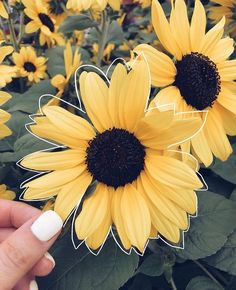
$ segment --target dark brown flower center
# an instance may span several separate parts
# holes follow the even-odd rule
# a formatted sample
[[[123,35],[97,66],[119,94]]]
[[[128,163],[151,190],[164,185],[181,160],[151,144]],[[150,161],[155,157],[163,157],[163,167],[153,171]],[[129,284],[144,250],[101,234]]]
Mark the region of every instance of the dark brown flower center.
[[[216,64],[212,61],[206,56],[199,53],[194,52],[183,56],[182,60],[176,62],[177,73],[175,79],[174,85],[178,87],[180,91],[181,95],[188,105],[190,105],[198,110],[202,110],[210,106],[211,107],[218,96],[220,91],[220,76],[217,69]]]
[[[35,72],[36,71],[36,67],[33,63],[29,62],[25,62],[24,65],[24,69],[28,72]]]
[[[40,12],[38,16],[43,25],[44,25],[49,28],[50,31],[53,32],[54,32],[55,29],[54,24],[50,17],[47,14],[41,13]]]
[[[64,0],[52,0],[49,2],[50,12],[56,15],[59,15],[64,13],[64,9],[63,9],[62,5],[66,6],[66,1]]]
[[[136,180],[140,173],[144,168],[145,149],[138,139],[131,133],[123,129],[112,128],[103,132],[104,133],[99,134],[92,140],[90,142],[86,152],[87,152],[86,162],[88,171],[92,174],[95,179],[107,185],[116,188],[123,186]]]

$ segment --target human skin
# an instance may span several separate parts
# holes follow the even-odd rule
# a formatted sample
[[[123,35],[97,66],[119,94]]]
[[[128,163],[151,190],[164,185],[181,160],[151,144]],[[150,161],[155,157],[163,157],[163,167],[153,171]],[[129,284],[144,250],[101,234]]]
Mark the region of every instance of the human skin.
[[[0,280],[1,290],[26,290],[37,289],[37,286],[31,287],[36,276],[46,276],[51,272],[55,265],[54,260],[46,253],[56,240],[59,234],[58,232],[51,238],[45,242],[40,241],[33,233],[31,230],[32,225],[37,218],[41,216],[42,212],[35,208],[20,202],[0,200]]]

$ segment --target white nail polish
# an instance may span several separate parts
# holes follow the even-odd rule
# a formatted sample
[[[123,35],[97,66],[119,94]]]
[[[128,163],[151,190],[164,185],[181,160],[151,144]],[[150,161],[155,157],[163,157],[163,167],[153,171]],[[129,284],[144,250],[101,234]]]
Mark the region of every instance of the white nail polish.
[[[55,234],[59,232],[63,225],[63,221],[60,217],[55,211],[50,210],[45,212],[32,224],[31,229],[31,230],[35,237],[44,242],[49,241]]]
[[[29,289],[30,290],[38,290],[38,286],[35,280],[33,280],[30,282]]]
[[[53,257],[52,257],[50,253],[46,252],[44,255],[47,260],[48,258],[49,262],[50,260],[53,265],[53,269],[55,266],[55,261]]]

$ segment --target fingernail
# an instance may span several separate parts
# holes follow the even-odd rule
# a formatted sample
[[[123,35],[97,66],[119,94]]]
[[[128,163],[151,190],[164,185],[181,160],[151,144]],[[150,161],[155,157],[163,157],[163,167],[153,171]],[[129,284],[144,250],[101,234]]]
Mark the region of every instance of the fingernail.
[[[52,237],[60,231],[63,225],[63,221],[60,217],[55,211],[50,210],[45,212],[32,224],[31,229],[32,232],[36,238],[43,242],[49,241]]]
[[[29,289],[30,290],[38,290],[38,286],[35,280],[33,280],[30,282]]]
[[[55,261],[53,257],[52,257],[50,253],[46,252],[44,255],[46,259],[47,259],[52,262],[53,266],[54,269],[55,266]]]

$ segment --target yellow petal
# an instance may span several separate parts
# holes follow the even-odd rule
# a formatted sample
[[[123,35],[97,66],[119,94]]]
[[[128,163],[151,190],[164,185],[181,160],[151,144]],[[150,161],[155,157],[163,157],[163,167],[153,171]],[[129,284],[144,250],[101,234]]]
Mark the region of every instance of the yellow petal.
[[[113,223],[115,224],[119,237],[124,248],[127,250],[131,248],[131,244],[129,239],[126,233],[123,220],[123,214],[121,210],[121,200],[123,193],[123,188],[121,187],[112,193],[112,200],[111,211]]]
[[[86,170],[86,164],[82,164],[78,166],[73,168],[63,170],[59,170],[48,173],[40,177],[34,179],[24,184],[24,187],[39,188],[39,187],[44,188],[49,188],[58,187],[72,181],[79,176],[82,172]]]
[[[86,120],[81,117],[75,115],[60,107],[56,106],[51,106],[43,108],[43,111],[54,126],[61,130],[61,133],[69,136],[72,138],[83,140],[90,140],[94,138],[95,137],[95,133],[92,127]]]
[[[134,52],[138,53],[136,54],[144,53],[144,54],[146,58],[150,69],[152,82],[153,85],[159,87],[166,86],[171,84],[175,81],[176,69],[176,68],[172,60],[165,54],[150,46],[150,45],[145,44],[141,44],[136,47],[135,46]]]
[[[232,136],[236,135],[236,115],[231,112],[230,111],[226,109],[218,103],[216,102],[214,105],[214,107],[219,113],[221,117],[223,124],[223,126],[225,130],[228,135]]]
[[[23,196],[25,200],[35,200],[46,199],[55,196],[59,193],[60,189],[60,187],[48,188],[50,189],[43,188],[45,189],[39,188],[30,188],[30,187],[26,189]]]
[[[205,35],[206,23],[206,16],[204,7],[199,0],[196,0],[192,18],[191,21],[190,34],[191,46],[191,50],[194,51],[194,52],[199,50],[201,46],[201,44]]]
[[[218,158],[223,161],[227,160],[227,159],[232,152],[232,148],[228,139],[225,132],[220,114],[217,110],[213,109],[209,111],[207,120],[205,125],[203,129],[207,140],[210,147],[214,155]]]
[[[136,124],[141,117],[144,116],[144,111],[146,108],[147,103],[150,91],[150,86],[151,82],[149,69],[148,65],[143,56],[137,57],[132,65],[132,70],[128,74],[124,81],[120,95],[119,104],[119,118],[120,122],[125,129],[132,131],[134,130]]]
[[[192,138],[191,137],[191,142],[193,149],[197,156],[204,164],[207,167],[211,164],[213,160],[213,156],[210,148],[206,138],[205,134],[203,130],[201,130],[201,131]]]
[[[185,230],[188,226],[188,221],[186,212],[180,208],[177,204],[173,203],[170,199],[165,197],[165,196],[162,192],[164,191],[162,187],[157,188],[160,183],[159,183],[155,186],[154,187],[155,181],[154,179],[153,185],[150,181],[150,180],[144,171],[140,176],[143,187],[145,193],[159,211],[171,221],[175,224],[181,229]]]
[[[109,92],[108,106],[113,125],[119,128],[121,125],[119,121],[119,111],[118,111],[120,95],[121,93],[121,89],[124,81],[127,75],[127,72],[125,66],[121,64],[118,64],[115,68],[113,74],[112,74],[110,83]]]
[[[2,63],[6,56],[12,53],[14,49],[13,48],[12,46],[2,46],[4,47],[0,47],[0,63]]]
[[[194,170],[193,170],[187,165],[185,163],[170,157],[165,156],[161,156],[155,155],[148,150],[146,152],[145,165],[147,169],[149,174],[156,180],[169,186],[173,187],[193,189],[197,189],[202,187],[202,183],[197,176]]]
[[[54,209],[60,216],[63,220],[64,221],[66,220],[75,206],[79,204],[83,196],[92,180],[92,176],[86,171],[85,172],[81,174],[78,178],[62,187],[57,196]]]
[[[161,149],[165,149],[175,145],[186,141],[191,138],[197,133],[199,132],[203,125],[201,118],[195,117],[197,118],[191,118],[181,119],[175,118],[171,125],[167,128],[164,130],[158,132],[156,129],[156,135],[155,135],[151,138],[140,138],[140,141],[141,139],[143,145],[149,148],[157,149],[157,150]],[[155,123],[153,122],[149,122],[149,126],[150,126],[149,130],[153,130],[153,133],[155,133]],[[145,129],[148,130],[148,127]]]
[[[152,23],[153,25],[158,38],[167,51],[168,51],[178,59],[178,60],[181,59],[182,54],[178,46],[173,37],[171,37],[172,33],[170,27],[170,26],[167,20],[164,12],[160,4],[157,0],[153,0],[155,1],[152,1],[152,10],[151,8],[152,16]]]
[[[221,38],[224,32],[225,18],[223,17],[219,23],[218,23],[211,29],[206,33],[201,45],[199,52],[203,53],[205,55],[210,55],[212,51],[215,47]]]
[[[109,232],[111,225],[111,215],[109,209],[108,210],[104,219],[99,227],[95,230],[93,234],[92,234],[86,239],[86,243],[92,250],[96,250],[103,245],[104,242]]]
[[[219,63],[225,61],[234,51],[234,41],[232,38],[228,37],[221,39],[212,50],[209,54],[210,59],[212,59],[215,63]]]
[[[10,98],[11,99],[12,96],[8,93],[4,91],[0,91],[0,106],[7,102]]]
[[[228,60],[230,61],[225,61],[217,65],[220,76],[221,81],[232,81],[236,79],[236,60]]]
[[[140,252],[143,252],[149,236],[151,228],[151,220],[149,210],[145,200],[139,192],[135,188],[133,185],[129,184],[124,187],[124,191],[121,200],[121,208],[123,219],[125,229],[128,237],[132,245],[138,248]]]
[[[12,133],[12,131],[5,125],[0,125],[0,138],[3,138],[11,135]]]
[[[108,88],[106,84],[98,74],[92,72],[86,74],[82,73],[80,79],[81,86],[84,88],[81,90],[82,98],[86,111],[93,124],[98,131],[101,132],[112,127],[111,119],[110,118],[107,105],[108,101]]]
[[[75,222],[75,230],[78,238],[82,240],[88,237],[96,231],[103,221],[109,209],[110,205],[110,197],[109,192],[107,186],[102,184],[103,183],[98,183],[97,187],[93,193],[84,201],[83,205],[82,210],[77,218]]]
[[[27,156],[21,161],[21,165],[24,167],[42,171],[57,170],[61,170],[75,167],[81,163],[85,162],[85,152],[82,150],[64,150],[66,151],[52,152],[38,152],[31,154]]]
[[[228,110],[235,114],[236,114],[236,94],[233,94],[230,89],[229,90],[226,86],[222,86],[221,91],[218,96],[217,101],[219,103]]]
[[[174,37],[179,48],[180,48],[183,55],[187,54],[191,52],[190,39],[190,30],[188,18],[186,5],[184,1],[182,0],[176,0],[171,12],[170,25],[172,34]]]

